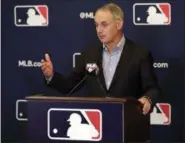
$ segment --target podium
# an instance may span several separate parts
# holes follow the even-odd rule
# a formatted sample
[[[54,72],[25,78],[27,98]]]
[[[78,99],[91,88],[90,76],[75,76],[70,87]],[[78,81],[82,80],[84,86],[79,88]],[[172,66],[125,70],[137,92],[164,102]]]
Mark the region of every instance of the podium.
[[[26,98],[28,102],[28,132],[29,142],[45,142],[53,142],[51,143],[58,142],[62,143],[69,142],[102,142],[106,143],[113,142],[147,142],[150,138],[150,126],[149,115],[143,115],[141,105],[136,99],[132,98],[112,98],[108,97],[106,98],[70,97],[66,97],[44,96],[28,96]]]

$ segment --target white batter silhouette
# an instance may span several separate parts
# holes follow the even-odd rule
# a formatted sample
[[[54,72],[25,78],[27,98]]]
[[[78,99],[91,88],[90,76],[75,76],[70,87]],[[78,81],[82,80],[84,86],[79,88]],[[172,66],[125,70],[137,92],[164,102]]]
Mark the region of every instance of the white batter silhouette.
[[[164,23],[168,22],[168,18],[163,14],[159,13],[157,13],[157,11],[156,7],[152,6],[150,6],[147,11],[148,12],[147,23],[152,24],[166,24]]]
[[[42,16],[38,15],[36,15],[36,13],[35,9],[31,8],[29,10],[28,8],[27,16],[28,14],[27,23],[28,25],[33,26],[41,26],[46,23],[46,21]]]
[[[150,116],[151,118],[151,124],[165,124],[163,123],[168,122],[168,118],[164,115],[166,114],[161,113],[157,113],[157,109],[158,108],[154,107],[153,111]]]
[[[99,134],[99,133],[95,128],[93,125],[85,124],[81,124],[82,120],[81,116],[77,113],[73,113],[69,116],[71,117],[66,121],[69,121],[71,126],[68,128],[67,132],[67,136],[71,138],[71,139],[80,140],[92,140],[93,137],[97,137]]]

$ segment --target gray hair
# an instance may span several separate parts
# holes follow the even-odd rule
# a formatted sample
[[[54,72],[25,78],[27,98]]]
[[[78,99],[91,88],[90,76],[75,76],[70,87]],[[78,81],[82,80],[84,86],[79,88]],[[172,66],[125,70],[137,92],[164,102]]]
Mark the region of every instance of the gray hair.
[[[100,10],[106,10],[110,11],[115,19],[125,20],[124,19],[124,13],[122,9],[120,8],[121,7],[114,3],[109,3],[102,6],[103,7],[98,8],[96,12]]]

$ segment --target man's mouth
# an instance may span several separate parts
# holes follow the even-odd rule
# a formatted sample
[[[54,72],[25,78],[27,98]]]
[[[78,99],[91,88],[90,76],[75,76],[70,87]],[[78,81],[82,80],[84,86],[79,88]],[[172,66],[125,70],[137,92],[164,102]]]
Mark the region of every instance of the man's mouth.
[[[102,39],[106,36],[99,36],[100,39]]]

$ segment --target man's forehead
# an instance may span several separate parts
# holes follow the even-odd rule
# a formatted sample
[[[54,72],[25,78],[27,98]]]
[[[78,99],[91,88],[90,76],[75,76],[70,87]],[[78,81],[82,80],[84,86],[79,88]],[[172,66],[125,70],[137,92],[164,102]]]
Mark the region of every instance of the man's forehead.
[[[107,22],[113,19],[113,16],[111,12],[107,10],[100,10],[96,12],[94,20],[96,21],[94,22],[104,22],[102,21]]]

